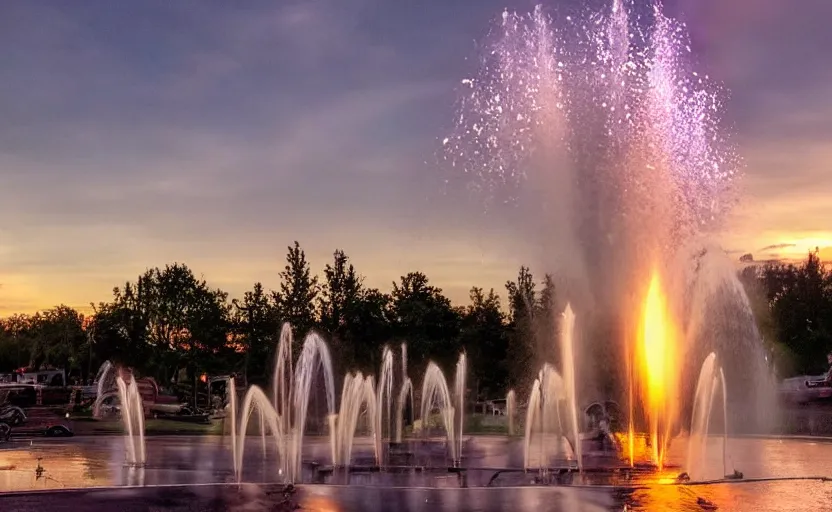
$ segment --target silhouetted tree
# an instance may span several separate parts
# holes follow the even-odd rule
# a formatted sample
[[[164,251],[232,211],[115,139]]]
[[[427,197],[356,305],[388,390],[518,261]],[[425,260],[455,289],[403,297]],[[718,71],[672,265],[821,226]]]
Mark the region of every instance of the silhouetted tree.
[[[773,316],[778,327],[778,339],[794,356],[794,370],[799,373],[816,373],[826,370],[825,353],[832,349],[832,274],[824,267],[816,252],[810,253],[803,265],[768,265],[763,271],[762,277],[770,303]]]
[[[505,323],[505,316],[501,309],[499,297],[492,288],[486,296],[481,288],[473,287],[469,293],[471,304],[465,309],[460,338],[462,347],[468,352],[470,379],[479,392],[480,398],[491,399],[504,396],[507,391],[507,369],[506,358],[508,339]]]
[[[233,332],[231,343],[234,349],[243,352],[242,371],[247,381],[258,380],[265,380],[271,371],[271,363],[281,326],[279,309],[272,296],[264,290],[262,283],[258,282],[253,285],[252,291],[245,291],[242,301],[235,298],[232,302],[233,312],[232,320]]]
[[[288,247],[285,269],[280,274],[281,279],[280,294],[275,297],[278,303],[284,320],[290,322],[294,328],[295,354],[300,346],[306,333],[316,325],[315,310],[315,300],[318,294],[318,284],[317,277],[311,275],[310,266],[306,259],[305,253],[300,247],[296,240],[293,246]]]
[[[87,318],[65,304],[33,315],[14,315],[0,320],[0,368],[47,365],[62,366],[71,373],[88,377],[107,358],[165,381],[184,366],[195,372],[228,372],[239,368],[254,381],[270,377],[280,323],[291,321],[299,345],[308,329],[318,328],[328,336],[340,371],[354,369],[376,374],[383,344],[409,343],[410,376],[418,380],[430,358],[450,371],[460,350],[469,352],[471,385],[490,398],[502,395],[510,385],[523,396],[543,361],[558,364],[557,331],[563,304],[552,276],[546,274],[539,290],[528,267],[521,267],[515,281],[506,282],[508,314],[503,311],[497,293],[472,287],[469,306],[457,309],[421,272],[408,273],[392,286],[392,294],[366,287],[343,250],[336,250],[331,263],[325,265],[321,289],[297,241],[288,250],[279,291],[268,291],[258,282],[239,299],[229,302],[225,292],[211,288],[185,265],[175,264],[147,270],[134,281],[114,289],[112,299],[93,306],[94,314]],[[801,264],[746,265],[739,275],[765,344],[785,375],[826,371],[825,354],[832,349],[832,274],[814,252]],[[750,325],[720,304],[736,304],[736,290],[726,290],[715,297],[713,316],[722,321],[714,329],[754,341],[741,327]],[[604,342],[627,335],[609,327],[619,324],[601,313],[583,327],[584,336]],[[618,357],[609,349],[593,359],[602,374]],[[611,376],[596,387],[604,396],[621,387]]]
[[[353,353],[352,362],[353,368],[368,373],[374,374],[378,371],[382,347],[387,343],[391,342],[394,337],[392,303],[392,299],[389,294],[385,294],[374,288],[364,288],[361,292],[358,300],[351,314],[353,330],[357,331],[350,336]]]
[[[393,283],[392,304],[391,310],[394,323],[394,332],[399,338],[407,341],[409,362],[417,372],[426,366],[429,358],[446,367],[450,367],[455,358],[458,347],[456,343],[460,330],[460,313],[452,307],[449,299],[443,295],[441,289],[429,285],[427,276],[419,272],[413,272],[401,277],[400,283]]]
[[[540,294],[535,304],[534,323],[535,340],[534,351],[536,366],[541,366],[545,361],[558,366],[560,359],[560,352],[558,330],[559,324],[558,320],[561,312],[561,306],[557,302],[556,288],[551,274],[545,274]]]
[[[217,360],[227,357],[230,307],[227,302],[227,294],[219,290],[210,289],[204,280],[198,280],[186,265],[174,264],[161,269],[150,269],[140,276],[135,284],[128,283],[123,290],[114,289],[116,307],[113,312],[125,322],[122,328],[128,330],[128,343],[139,343],[142,338],[147,345],[150,359],[145,366],[154,371],[155,375],[166,382],[183,363],[191,369],[191,373],[216,367]]]
[[[534,320],[536,300],[535,283],[532,275],[527,267],[521,266],[516,282],[507,281],[506,286],[510,308],[509,341],[507,352],[509,385],[516,389],[518,393],[524,393],[528,389],[536,374],[534,351],[535,341]]]
[[[335,250],[333,264],[326,264],[324,271],[324,281],[318,301],[320,316],[320,327],[330,336],[333,350],[338,357],[338,362],[345,368],[356,368],[354,345],[356,339],[360,334],[360,326],[356,321],[356,315],[362,292],[362,279],[356,272],[343,250]]]

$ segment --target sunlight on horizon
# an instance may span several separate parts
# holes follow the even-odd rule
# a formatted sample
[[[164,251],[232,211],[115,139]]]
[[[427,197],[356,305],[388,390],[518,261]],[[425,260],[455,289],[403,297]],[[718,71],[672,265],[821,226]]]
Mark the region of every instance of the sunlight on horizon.
[[[7,272],[0,274],[0,316],[46,310],[63,303],[86,314],[93,312],[90,303],[111,300],[113,287],[135,280],[144,269],[178,261],[186,263],[198,276],[203,276],[212,287],[218,287],[230,293],[230,298],[239,297],[258,280],[270,289],[277,289],[283,264],[282,256],[273,260],[262,258],[233,259],[173,258],[166,262],[157,254],[144,265],[114,262],[98,275],[90,272]],[[467,304],[470,287],[492,288],[505,300],[505,282],[514,279],[520,265],[530,265],[537,280],[541,280],[545,271],[532,261],[524,262],[522,257],[510,258],[505,254],[493,254],[488,247],[476,247],[457,240],[442,252],[392,251],[378,254],[373,251],[355,251],[356,257],[347,251],[358,272],[365,277],[367,285],[387,292],[402,274],[413,271],[421,271],[457,305]],[[776,259],[791,263],[799,263],[818,247],[821,261],[832,261],[832,232],[794,233],[776,237],[767,236],[756,243],[757,250],[733,251],[729,257],[737,262],[742,254],[751,253],[758,262]],[[324,250],[307,250],[307,257],[314,273],[321,277],[325,265],[332,255]],[[723,241],[726,250],[730,247]]]

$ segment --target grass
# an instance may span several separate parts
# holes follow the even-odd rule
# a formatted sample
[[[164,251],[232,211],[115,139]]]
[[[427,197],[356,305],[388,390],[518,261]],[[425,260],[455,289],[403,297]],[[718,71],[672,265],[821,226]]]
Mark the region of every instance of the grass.
[[[508,435],[508,418],[505,416],[499,416],[479,414],[467,414],[465,418],[463,426],[465,435],[470,435],[485,434]],[[442,429],[443,427],[441,416],[438,414],[434,414],[429,417],[428,425],[431,430]],[[519,421],[516,421],[514,435],[523,435],[522,426]],[[405,436],[414,435],[414,428],[410,427],[405,427],[404,432]],[[415,430],[421,429],[421,422],[417,420]]]
[[[222,435],[224,428],[224,420],[213,420],[208,424],[191,423],[166,419],[147,419],[145,423],[145,430],[147,436],[162,435]],[[96,420],[86,413],[70,417],[76,435],[83,435],[122,434],[123,427],[120,419],[110,419]],[[508,435],[507,417],[475,414],[466,415],[464,426],[465,435],[487,434]],[[438,414],[431,416],[429,422],[431,430],[441,428],[441,419]],[[247,430],[250,435],[256,435],[259,431],[257,418],[252,418]],[[414,435],[413,428],[409,426],[404,429],[405,438]],[[522,426],[518,424],[515,428],[515,435],[522,435]]]
[[[212,421],[208,424],[200,424],[164,419],[147,419],[145,423],[145,432],[147,436],[160,435],[221,435],[223,430],[223,421]],[[89,417],[72,417],[74,431],[76,435],[107,434],[120,434],[124,431],[120,420],[96,420]]]

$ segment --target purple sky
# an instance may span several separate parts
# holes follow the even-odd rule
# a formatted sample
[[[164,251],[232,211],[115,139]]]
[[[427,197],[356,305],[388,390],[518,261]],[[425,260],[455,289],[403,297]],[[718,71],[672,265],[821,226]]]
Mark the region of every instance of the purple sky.
[[[109,297],[112,288],[149,267],[180,260],[236,297],[257,280],[276,288],[287,245],[297,238],[318,272],[336,247],[344,249],[370,284],[388,290],[391,281],[409,270],[422,270],[456,301],[464,301],[472,284],[502,289],[522,262],[542,273],[547,263],[533,240],[505,218],[483,215],[474,200],[441,193],[445,174],[433,164],[439,140],[451,127],[456,87],[474,68],[477,45],[504,7],[529,10],[533,1],[456,0],[412,3],[370,0],[116,2],[11,0],[0,5],[0,116],[0,165],[3,175],[0,202],[0,314],[38,309],[63,302],[78,307]],[[701,67],[732,90],[728,112],[747,164],[743,201],[722,243],[727,249],[754,253],[759,258],[801,256],[810,246],[832,247],[832,174],[827,169],[832,156],[832,32],[827,27],[832,10],[829,0],[675,0],[667,9],[688,22]]]

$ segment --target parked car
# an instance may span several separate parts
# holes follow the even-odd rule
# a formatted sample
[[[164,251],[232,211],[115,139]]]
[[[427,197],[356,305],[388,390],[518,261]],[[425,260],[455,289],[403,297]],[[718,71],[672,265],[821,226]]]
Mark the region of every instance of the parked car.
[[[786,379],[781,383],[779,391],[781,397],[784,401],[799,404],[829,400],[832,396],[832,387],[826,379],[825,375],[817,376],[802,376]]]

